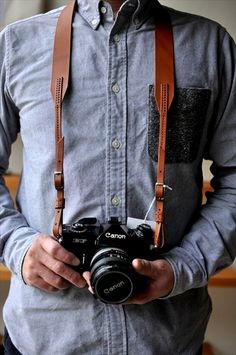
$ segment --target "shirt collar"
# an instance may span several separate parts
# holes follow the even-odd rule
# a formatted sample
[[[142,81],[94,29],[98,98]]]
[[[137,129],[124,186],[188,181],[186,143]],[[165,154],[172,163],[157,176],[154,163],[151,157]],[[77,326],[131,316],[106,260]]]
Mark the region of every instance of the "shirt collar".
[[[121,16],[127,17],[127,20],[132,20],[136,28],[139,28],[145,21],[149,17],[152,12],[153,6],[159,4],[158,0],[126,0],[122,5],[118,13],[120,17]],[[77,0],[78,6],[78,10],[81,15],[95,31],[100,24],[102,15],[101,9],[104,5],[109,6],[106,1],[98,0]]]

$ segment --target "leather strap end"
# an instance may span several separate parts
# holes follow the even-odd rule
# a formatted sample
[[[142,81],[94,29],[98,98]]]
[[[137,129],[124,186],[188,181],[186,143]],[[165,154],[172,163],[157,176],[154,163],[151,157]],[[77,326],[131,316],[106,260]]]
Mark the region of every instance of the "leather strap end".
[[[154,237],[154,247],[157,248],[162,248],[164,245],[164,227],[163,223],[156,223],[156,227]]]
[[[58,239],[61,236],[62,232],[62,209],[56,209],[54,218],[53,231],[53,236]]]

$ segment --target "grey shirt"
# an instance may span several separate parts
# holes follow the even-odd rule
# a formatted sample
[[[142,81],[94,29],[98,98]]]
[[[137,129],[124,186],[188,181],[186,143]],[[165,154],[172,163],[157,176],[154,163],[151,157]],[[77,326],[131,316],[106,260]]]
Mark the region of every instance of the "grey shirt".
[[[131,305],[123,306],[106,305],[94,299],[86,289],[80,290],[74,287],[51,294],[25,285],[21,276],[22,260],[33,239],[41,232],[51,234],[53,220],[55,193],[53,182],[54,164],[54,116],[50,85],[53,39],[57,19],[61,8],[8,26],[0,35],[0,174],[6,171],[12,144],[20,130],[23,143],[23,169],[17,198],[18,212],[14,207],[2,177],[0,187],[0,260],[10,268],[13,274],[8,298],[4,308],[4,319],[13,342],[23,355],[126,354],[194,355],[202,342],[211,307],[206,287],[209,276],[230,264],[236,255],[236,108],[235,71],[236,51],[234,42],[221,26],[204,18],[169,9],[174,36],[176,93],[169,117],[167,145],[166,183],[173,189],[166,194],[165,247],[162,254],[172,265],[175,277],[174,289],[166,299],[156,300],[142,306]],[[157,0],[125,1],[114,22],[110,5],[96,0],[80,0],[74,19],[73,29],[71,85],[63,107],[63,133],[65,137],[65,188],[66,206],[64,214],[64,223],[71,223],[79,217],[95,216],[103,223],[111,216],[119,216],[125,224],[127,217],[143,218],[154,196],[159,119],[153,94],[154,76],[154,12],[158,11]],[[214,193],[209,194],[207,204],[201,207],[202,175],[202,161],[204,157],[213,161],[212,165]],[[153,209],[148,218],[155,220]]]

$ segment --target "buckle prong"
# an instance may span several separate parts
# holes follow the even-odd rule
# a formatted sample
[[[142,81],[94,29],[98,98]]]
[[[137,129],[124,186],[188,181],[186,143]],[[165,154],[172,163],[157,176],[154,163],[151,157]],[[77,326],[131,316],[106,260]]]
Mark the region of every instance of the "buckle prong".
[[[163,183],[158,182],[157,181],[155,185],[156,189],[156,199],[159,201],[163,201],[164,199],[164,197],[166,189],[170,190],[171,192],[172,190],[173,189],[169,186]],[[158,197],[157,190],[158,187],[162,187],[163,189],[159,194],[159,195]]]
[[[156,182],[155,186],[163,186],[164,190],[167,189],[171,191],[173,190],[170,186],[163,183]]]

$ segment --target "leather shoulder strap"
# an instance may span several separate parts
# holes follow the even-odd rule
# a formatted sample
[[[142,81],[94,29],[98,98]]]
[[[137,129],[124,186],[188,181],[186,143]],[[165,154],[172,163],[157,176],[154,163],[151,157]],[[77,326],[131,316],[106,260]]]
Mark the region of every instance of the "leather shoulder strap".
[[[51,85],[51,91],[55,109],[55,162],[54,183],[56,191],[57,191],[55,205],[55,212],[53,228],[53,235],[58,238],[61,235],[63,222],[63,210],[65,206],[64,191],[64,174],[63,170],[64,152],[64,138],[62,135],[62,103],[68,87],[70,71],[71,52],[72,32],[72,23],[76,0],[71,0],[65,8],[64,8],[59,16],[56,29],[54,43],[52,70]]]
[[[70,69],[71,48],[72,38],[72,23],[76,0],[71,0],[68,4],[62,11],[60,15],[58,20],[55,34],[53,56],[52,74],[51,81],[51,88],[52,96],[55,103],[56,97],[56,87],[58,78],[63,78],[62,101],[68,88]]]
[[[164,247],[164,205],[165,191],[168,187],[165,183],[165,169],[166,147],[167,125],[168,112],[174,97],[175,86],[174,69],[174,52],[172,28],[168,12],[164,7],[161,7],[156,25],[155,34],[155,97],[159,111],[160,116],[159,135],[158,153],[157,174],[157,180],[155,189],[156,199],[156,226],[154,238],[154,247]]]

